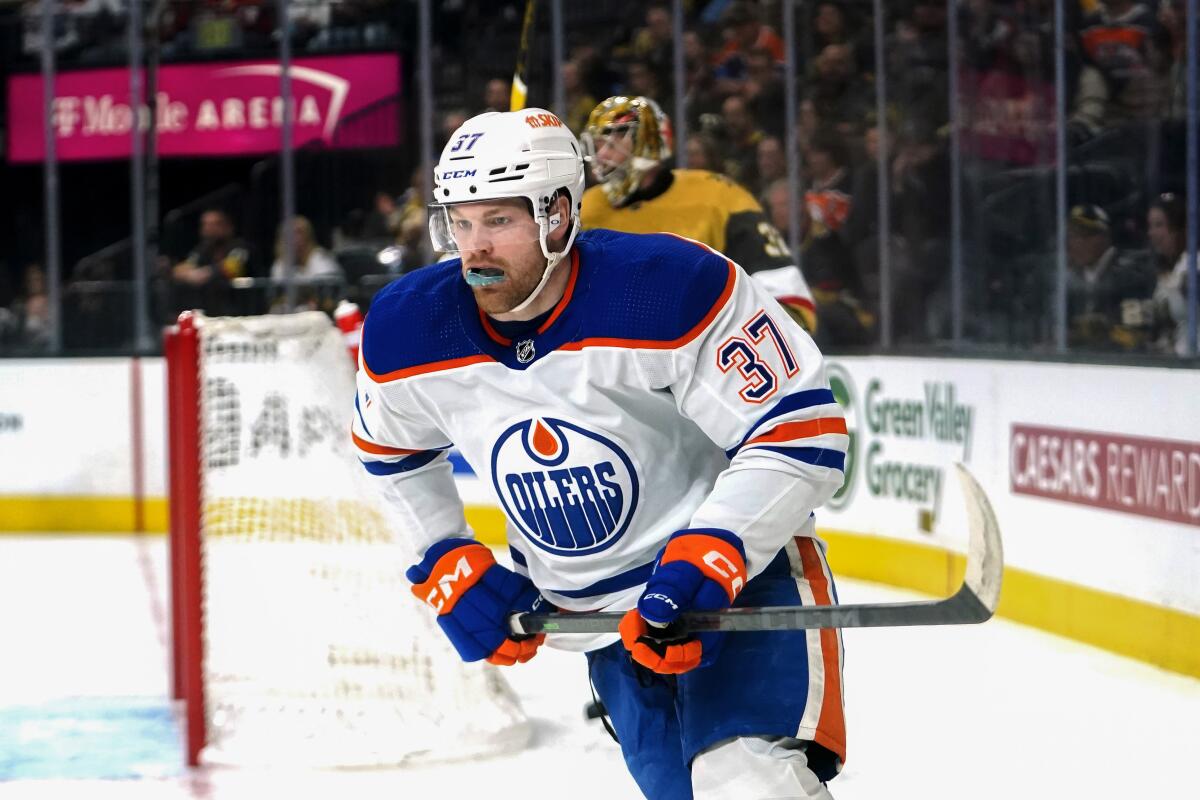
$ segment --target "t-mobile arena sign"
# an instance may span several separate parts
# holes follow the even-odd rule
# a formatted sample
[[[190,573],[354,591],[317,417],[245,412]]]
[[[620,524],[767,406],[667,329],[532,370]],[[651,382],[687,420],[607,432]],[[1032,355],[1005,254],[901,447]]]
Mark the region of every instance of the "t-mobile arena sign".
[[[245,155],[279,151],[284,114],[280,89],[281,67],[277,61],[249,61],[165,66],[160,69],[156,117],[159,151],[162,156]],[[378,101],[397,95],[400,88],[400,59],[392,53],[295,59],[291,71],[295,147],[318,141],[329,147],[385,147],[399,145],[399,106],[386,103],[351,126],[338,127],[348,117]],[[133,117],[130,101],[129,72],[123,68],[59,73],[53,111],[57,156],[62,160],[129,158]],[[44,157],[42,76],[38,75],[11,76],[8,87],[10,131],[8,157],[11,162],[38,162]],[[148,129],[149,111],[143,104],[140,113],[141,125]]]

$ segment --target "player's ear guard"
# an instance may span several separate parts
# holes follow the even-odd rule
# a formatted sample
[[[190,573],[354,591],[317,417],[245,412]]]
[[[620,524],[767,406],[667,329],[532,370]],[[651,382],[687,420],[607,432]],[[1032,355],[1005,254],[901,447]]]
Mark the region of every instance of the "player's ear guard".
[[[551,610],[529,579],[497,564],[490,550],[473,539],[453,538],[437,542],[427,550],[420,563],[409,568],[405,576],[412,582],[414,595],[438,612],[438,623],[464,661],[488,660],[492,664],[509,665],[530,660],[544,640],[544,634],[526,637],[514,637],[509,634],[508,618],[513,613]]]
[[[680,638],[670,628],[682,612],[719,610],[730,607],[746,583],[745,549],[740,539],[733,532],[717,529],[695,529],[676,532],[669,540],[635,609],[630,611],[620,623],[622,642],[635,661],[654,671],[667,674],[679,673],[712,663],[718,654],[724,634],[713,632],[697,633]]]

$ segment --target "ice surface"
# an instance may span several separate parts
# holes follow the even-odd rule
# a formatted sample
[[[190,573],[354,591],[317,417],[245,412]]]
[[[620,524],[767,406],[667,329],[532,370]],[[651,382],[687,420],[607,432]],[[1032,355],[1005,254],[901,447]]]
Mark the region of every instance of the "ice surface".
[[[584,721],[583,708],[590,698],[582,656],[545,649],[529,664],[505,670],[537,729],[533,748],[513,757],[407,770],[298,773],[182,769],[177,729],[168,724],[165,543],[161,537],[0,537],[0,549],[0,799],[69,798],[146,800],[287,797],[400,798],[422,796],[620,799],[640,796],[623,768],[619,752],[598,723]],[[849,761],[830,789],[839,800],[894,798],[921,800],[1153,797],[1157,800],[1194,800],[1200,796],[1194,761],[1200,753],[1200,682],[1000,620],[982,626],[857,630],[845,633]],[[912,595],[857,582],[840,581],[842,602],[899,601]]]

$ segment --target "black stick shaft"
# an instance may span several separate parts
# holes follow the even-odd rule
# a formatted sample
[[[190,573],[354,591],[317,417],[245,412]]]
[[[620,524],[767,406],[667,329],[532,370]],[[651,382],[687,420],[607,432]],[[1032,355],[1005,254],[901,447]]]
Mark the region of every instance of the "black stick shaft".
[[[911,603],[800,607],[785,606],[733,609],[717,612],[689,612],[682,615],[684,632],[703,631],[754,631],[938,625],[980,623],[990,618],[993,612],[964,585],[956,594],[943,600]],[[514,616],[511,625],[516,634],[559,633],[615,633],[625,612],[596,612],[580,614],[523,614]]]

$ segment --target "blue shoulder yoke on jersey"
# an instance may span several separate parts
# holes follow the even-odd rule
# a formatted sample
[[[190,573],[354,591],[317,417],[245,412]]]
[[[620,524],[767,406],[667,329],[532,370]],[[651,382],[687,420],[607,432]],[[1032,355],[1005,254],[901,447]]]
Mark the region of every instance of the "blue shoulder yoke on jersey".
[[[437,364],[461,366],[482,361],[498,361],[513,369],[525,369],[553,350],[603,346],[664,348],[682,345],[709,323],[732,294],[736,269],[727,259],[691,241],[665,234],[637,235],[597,230],[583,232],[574,243],[579,257],[563,264],[579,270],[547,328],[522,341],[531,341],[534,357],[527,362],[517,359],[514,343],[485,328],[470,290],[461,278],[459,259],[422,268],[387,286],[373,301],[363,332],[363,358],[369,372],[381,379],[403,378],[410,371]]]
[[[364,323],[362,338],[362,357],[369,373],[384,380],[402,376],[395,373],[432,364],[479,356],[481,351],[463,333],[458,309],[465,301],[474,306],[473,297],[461,276],[460,260],[456,259],[420,268],[387,285],[374,297]]]
[[[644,346],[659,347],[682,344],[684,339],[699,332],[697,328],[710,321],[729,298],[735,281],[735,269],[729,260],[699,244],[670,234],[630,234],[598,229],[582,233],[576,243],[591,280],[586,300],[587,314],[578,338],[585,344],[592,340],[609,340],[632,347]]]

